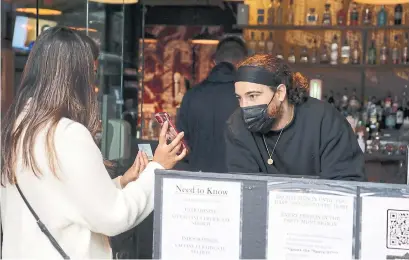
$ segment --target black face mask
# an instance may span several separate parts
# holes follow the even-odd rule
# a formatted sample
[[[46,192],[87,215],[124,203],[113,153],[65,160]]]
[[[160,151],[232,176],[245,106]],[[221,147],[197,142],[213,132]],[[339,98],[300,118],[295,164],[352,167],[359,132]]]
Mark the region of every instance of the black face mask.
[[[249,131],[257,133],[265,134],[269,132],[272,128],[277,118],[269,116],[267,111],[269,105],[275,97],[275,92],[273,96],[268,104],[266,104],[244,107],[242,109],[243,115],[243,119]]]

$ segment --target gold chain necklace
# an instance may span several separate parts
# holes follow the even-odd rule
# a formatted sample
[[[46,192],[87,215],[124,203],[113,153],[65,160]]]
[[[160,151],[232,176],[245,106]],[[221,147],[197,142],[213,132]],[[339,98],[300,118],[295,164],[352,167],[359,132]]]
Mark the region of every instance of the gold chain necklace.
[[[286,125],[282,128],[277,139],[277,140],[274,145],[272,152],[270,153],[268,146],[265,139],[265,135],[263,133],[262,137],[263,141],[269,157],[267,161],[268,166],[269,165],[273,165],[274,161],[272,158],[272,154],[273,155],[277,145],[279,141],[283,131],[290,123],[293,120],[294,116],[294,106],[292,109],[292,115],[290,119]]]

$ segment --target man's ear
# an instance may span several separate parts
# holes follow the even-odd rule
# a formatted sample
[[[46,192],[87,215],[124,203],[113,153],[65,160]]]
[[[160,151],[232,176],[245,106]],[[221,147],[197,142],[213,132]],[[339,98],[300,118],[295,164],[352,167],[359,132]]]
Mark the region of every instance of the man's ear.
[[[278,95],[278,99],[281,103],[282,102],[285,100],[287,94],[286,87],[284,84],[280,84],[277,88],[276,93],[277,91],[276,95]]]

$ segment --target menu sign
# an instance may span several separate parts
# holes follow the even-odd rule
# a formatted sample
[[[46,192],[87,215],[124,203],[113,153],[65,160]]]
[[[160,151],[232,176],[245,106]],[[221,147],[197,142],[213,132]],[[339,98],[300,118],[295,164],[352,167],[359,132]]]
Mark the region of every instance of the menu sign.
[[[185,179],[163,178],[163,198],[161,240],[161,259],[230,259],[235,260],[240,259],[241,215],[241,183],[237,182],[199,180]]]
[[[269,195],[268,226],[267,259],[280,259],[325,260],[329,259],[334,260],[339,260],[352,259],[353,255],[354,196],[345,196],[309,193],[272,191]]]

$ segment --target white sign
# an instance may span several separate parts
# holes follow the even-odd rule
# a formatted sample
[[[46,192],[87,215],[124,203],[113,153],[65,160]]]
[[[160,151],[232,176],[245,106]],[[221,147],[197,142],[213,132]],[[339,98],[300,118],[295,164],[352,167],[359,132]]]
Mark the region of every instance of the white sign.
[[[409,198],[402,198],[380,197],[369,196],[367,197],[362,197],[361,240],[361,260],[386,259],[409,259]]]
[[[198,259],[235,260],[240,259],[241,217],[241,183],[237,182],[214,181],[182,179],[163,178],[163,193],[161,253],[161,259],[186,259],[193,260]]]
[[[268,226],[268,238],[267,259],[318,260],[339,260],[352,259],[353,251],[354,196],[344,196],[304,193],[271,191],[269,195]]]

